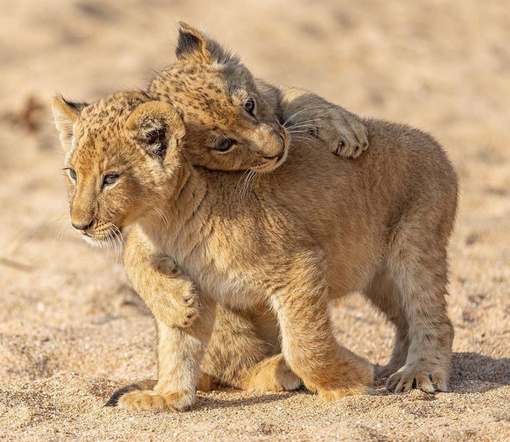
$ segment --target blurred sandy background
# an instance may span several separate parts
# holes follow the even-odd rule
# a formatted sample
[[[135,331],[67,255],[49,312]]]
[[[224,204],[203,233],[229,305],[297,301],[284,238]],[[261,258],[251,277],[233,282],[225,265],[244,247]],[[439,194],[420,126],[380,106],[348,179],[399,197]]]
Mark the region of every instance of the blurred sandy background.
[[[155,0],[96,1],[92,0],[0,0],[0,440],[293,440],[413,440],[503,441],[510,439],[510,6],[507,0],[425,0],[412,2],[364,0],[239,0],[235,1]],[[63,181],[61,177],[62,157],[48,109],[49,98],[57,91],[75,100],[94,100],[117,89],[143,88],[155,70],[172,61],[179,19],[201,27],[238,53],[257,76],[310,89],[359,114],[406,122],[433,133],[444,144],[460,175],[462,191],[459,218],[451,246],[450,312],[456,328],[451,392],[429,396],[416,391],[406,395],[386,394],[380,385],[375,396],[350,398],[327,405],[305,392],[255,396],[232,390],[201,394],[194,410],[183,414],[138,414],[102,407],[111,392],[131,380],[155,376],[154,330],[151,318],[127,283],[118,256],[90,248],[70,232]],[[389,360],[393,331],[365,302],[355,297],[332,309],[339,340],[377,364]]]

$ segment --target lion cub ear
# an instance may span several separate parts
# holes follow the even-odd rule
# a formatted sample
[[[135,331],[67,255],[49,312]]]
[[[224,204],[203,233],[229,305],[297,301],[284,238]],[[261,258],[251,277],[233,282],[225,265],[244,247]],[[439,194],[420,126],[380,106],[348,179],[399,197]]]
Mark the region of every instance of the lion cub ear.
[[[176,51],[176,56],[179,61],[184,61],[202,64],[212,64],[216,63],[223,64],[239,64],[239,58],[223,48],[221,45],[214,40],[209,38],[195,28],[183,22],[180,22],[179,36]]]
[[[127,129],[132,132],[135,139],[142,144],[145,149],[150,155],[160,159],[165,159],[167,150],[176,148],[186,132],[184,123],[181,116],[176,109],[167,103],[155,101],[151,101],[142,104],[137,107],[128,118],[126,125]]]
[[[74,103],[66,100],[61,96],[56,96],[52,98],[52,110],[57,130],[59,131],[61,144],[65,151],[70,150],[72,142],[74,124],[80,115],[83,108],[88,105],[85,103]]]

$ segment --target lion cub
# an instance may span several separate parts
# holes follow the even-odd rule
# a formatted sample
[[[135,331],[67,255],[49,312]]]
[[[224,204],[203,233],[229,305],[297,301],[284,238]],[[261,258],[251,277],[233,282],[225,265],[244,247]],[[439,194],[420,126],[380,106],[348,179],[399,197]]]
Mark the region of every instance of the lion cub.
[[[177,63],[158,75],[149,88],[149,96],[167,101],[171,98],[182,113],[187,125],[190,129],[185,137],[188,143],[186,150],[191,152],[191,156],[194,160],[195,145],[204,139],[211,139],[211,147],[221,134],[234,140],[244,137],[237,128],[241,125],[238,109],[251,100],[260,101],[264,103],[263,114],[266,117],[268,103],[279,121],[290,123],[299,133],[293,137],[295,144],[307,144],[326,147],[331,152],[338,151],[341,134],[340,128],[345,126],[345,116],[339,109],[311,93],[296,89],[283,87],[278,89],[260,80],[254,79],[246,68],[240,64],[239,59],[229,54],[217,43],[186,24],[181,24],[177,56]],[[412,387],[412,383],[396,371],[405,365],[409,343],[406,327],[400,323],[400,319],[390,318],[397,327],[397,336],[392,360],[388,366],[380,370],[381,376],[391,376],[387,384],[388,389],[398,391],[407,390]],[[430,392],[434,390],[432,383],[423,379],[414,380],[418,387]],[[443,376],[432,379],[438,389],[446,389],[446,383]],[[405,128],[396,132],[395,146],[399,144],[401,136],[407,137]],[[382,293],[387,282],[384,277],[379,283]],[[381,308],[378,298],[374,303]],[[445,341],[446,348],[451,346]],[[232,143],[231,150],[236,146]],[[423,142],[417,137],[417,142]]]
[[[151,98],[171,103],[180,111],[187,126],[186,154],[194,165],[221,171],[251,171],[257,173],[269,173],[281,165],[286,159],[289,142],[311,143],[319,148],[323,148],[340,157],[357,158],[369,147],[366,127],[360,118],[339,106],[330,103],[313,93],[296,88],[284,86],[276,87],[260,79],[255,79],[237,58],[225,50],[216,42],[189,25],[181,23],[175,63],[157,74],[146,91]],[[190,283],[187,290],[173,289],[173,274],[180,271],[169,257],[149,257],[150,251],[146,250],[147,262],[152,261],[155,265],[143,272],[129,275],[134,288],[150,305],[161,293],[162,301],[172,305],[166,316],[167,324],[179,327],[189,327],[198,314],[198,299],[194,286]],[[136,268],[140,267],[139,244],[132,255],[128,249],[126,256],[139,262]],[[228,73],[228,81],[218,82],[217,72]],[[225,106],[222,101],[227,93],[229,105]],[[176,294],[170,302],[170,293]]]
[[[176,62],[157,74],[146,91],[151,98],[168,102],[180,111],[187,127],[187,154],[193,164],[216,170],[251,170],[257,172],[269,172],[280,166],[286,158],[289,140],[305,141],[318,138],[321,142],[312,144],[326,149],[338,156],[356,158],[369,147],[366,126],[360,118],[339,106],[333,105],[316,95],[300,89],[283,86],[277,87],[254,77],[241,63],[238,57],[232,55],[216,42],[189,25],[181,23],[176,51]],[[307,100],[302,102],[302,108],[288,107],[295,98],[305,95]],[[219,74],[225,74],[221,81]]]
[[[331,154],[312,142],[296,143],[282,166],[252,183],[244,198],[239,198],[235,190],[241,174],[216,172],[193,166],[189,159],[186,128],[177,111],[167,103],[152,101],[144,94],[118,94],[80,110],[63,101],[55,100],[54,107],[66,154],[71,221],[89,242],[104,244],[117,237],[124,228],[133,227],[139,242],[149,247],[152,256],[171,256],[180,270],[183,283],[192,282],[200,293],[200,314],[189,328],[170,327],[158,318],[159,300],[152,307],[158,327],[159,379],[152,389],[127,391],[115,398],[120,406],[138,410],[185,410],[193,404],[206,344],[216,352],[209,359],[224,361],[228,348],[215,341],[213,328],[216,303],[247,315],[259,308],[274,309],[278,328],[259,330],[261,340],[279,341],[285,362],[309,390],[317,392],[322,399],[331,400],[367,391],[372,382],[372,366],[336,343],[328,313],[328,301],[354,291],[360,291],[392,321],[397,331],[392,359],[386,369],[390,376],[388,386],[396,391],[407,391],[415,385],[426,391],[447,390],[453,331],[446,309],[447,257],[446,249],[456,215],[457,177],[443,150],[430,136],[406,126],[366,119],[371,148],[356,161],[331,161]],[[125,267],[137,265],[128,259]],[[223,79],[224,70],[215,73]],[[135,274],[141,269],[127,269]]]

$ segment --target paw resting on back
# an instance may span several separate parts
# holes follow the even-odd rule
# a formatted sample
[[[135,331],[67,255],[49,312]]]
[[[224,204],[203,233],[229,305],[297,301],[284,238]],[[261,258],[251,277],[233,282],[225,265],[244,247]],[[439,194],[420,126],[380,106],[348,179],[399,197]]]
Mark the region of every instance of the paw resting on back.
[[[346,124],[336,125],[336,127],[339,137],[332,145],[332,153],[337,156],[352,158],[356,158],[369,148],[368,133],[366,126],[356,117],[347,115],[349,116],[344,116]]]

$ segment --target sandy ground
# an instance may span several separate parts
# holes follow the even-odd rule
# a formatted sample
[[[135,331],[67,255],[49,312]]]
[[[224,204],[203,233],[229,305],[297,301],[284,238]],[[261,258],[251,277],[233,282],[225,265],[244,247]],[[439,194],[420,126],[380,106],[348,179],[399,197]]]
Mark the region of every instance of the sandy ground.
[[[449,440],[504,441],[510,438],[510,120],[510,8],[506,0],[420,1],[332,0],[258,1],[134,0],[114,1],[0,0],[0,309],[0,440],[115,440],[379,440]],[[154,70],[172,61],[178,19],[201,26],[243,56],[246,63],[258,76],[311,89],[359,114],[407,122],[433,133],[445,146],[460,175],[462,188],[460,210],[451,249],[450,313],[456,328],[451,393],[427,395],[416,391],[402,395],[386,394],[380,385],[375,396],[349,398],[325,405],[305,392],[253,396],[229,389],[200,395],[195,409],[184,414],[136,414],[102,406],[112,391],[131,380],[155,376],[155,333],[150,315],[128,285],[118,255],[91,249],[70,233],[61,168],[62,157],[48,111],[48,99],[58,90],[71,99],[94,100],[114,90],[143,87]],[[393,331],[375,311],[356,296],[331,309],[339,340],[377,364],[388,361]]]

